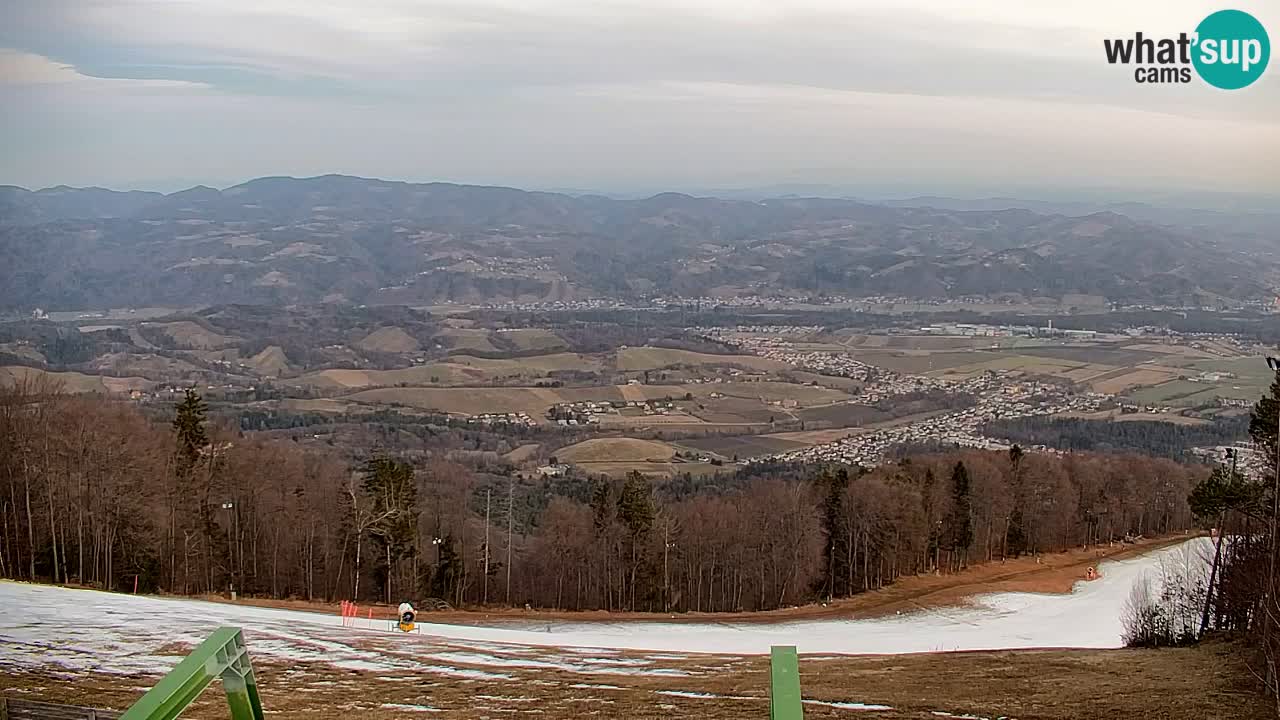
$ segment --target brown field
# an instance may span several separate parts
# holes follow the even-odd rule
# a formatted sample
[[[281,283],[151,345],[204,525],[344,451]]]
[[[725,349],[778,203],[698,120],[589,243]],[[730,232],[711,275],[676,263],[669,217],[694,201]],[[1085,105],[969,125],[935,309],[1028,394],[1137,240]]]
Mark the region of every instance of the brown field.
[[[499,350],[489,339],[490,331],[485,329],[449,328],[439,333],[432,339],[447,348],[468,351],[494,352]]]
[[[910,374],[924,374],[952,368],[977,364],[995,359],[999,356],[995,353],[978,351],[935,352],[911,351],[869,350],[852,352],[852,356],[858,361],[886,368],[898,372]]]
[[[851,378],[823,375],[801,371],[794,371],[787,376],[805,384],[815,382],[820,386],[847,392],[857,391],[863,387],[863,382]]]
[[[601,360],[595,357],[572,353],[557,353],[552,354],[510,359],[486,359],[462,355],[450,356],[449,363],[478,369],[491,377],[540,376],[555,371],[572,371],[595,372],[602,368]]]
[[[1177,375],[1170,372],[1148,369],[1142,369],[1123,374],[1119,376],[1097,381],[1093,384],[1093,388],[1096,392],[1112,394],[1117,394],[1125,392],[1133,388],[1160,384],[1175,379]]]
[[[791,418],[789,412],[780,407],[766,405],[755,398],[723,397],[725,398],[699,400],[699,407],[690,409],[689,412],[707,423],[732,425],[751,424],[768,424],[771,418],[775,420],[787,420]]]
[[[0,343],[0,353],[4,353],[27,360],[43,364],[47,361],[46,357],[32,346],[14,343]]]
[[[418,341],[402,329],[398,327],[381,327],[356,343],[356,347],[367,351],[389,353],[405,353],[417,351],[420,347]]]
[[[566,342],[552,331],[544,329],[514,329],[498,332],[498,336],[514,344],[519,351],[543,350],[553,350],[567,347]]]
[[[713,453],[727,459],[731,459],[736,456],[740,459],[762,456],[804,448],[811,444],[772,435],[739,435],[735,436],[717,436],[681,441],[681,445],[698,451]]]
[[[503,456],[509,461],[515,463],[519,463],[527,461],[533,458],[537,453],[541,447],[538,443],[531,443],[522,445],[507,453]]]
[[[257,354],[243,361],[256,372],[263,375],[277,376],[290,370],[288,359],[281,347],[273,345],[266,348]]]
[[[1125,349],[1145,352],[1180,356],[1197,359],[1214,359],[1219,356],[1198,349],[1183,345],[1171,344],[1140,343],[1127,346]]]
[[[599,360],[587,356],[562,353],[550,355],[515,359],[484,359],[463,355],[451,356],[448,361],[394,370],[361,370],[339,369],[324,370],[300,376],[287,382],[297,385],[308,385],[330,389],[438,385],[472,385],[503,379],[530,379],[543,377],[555,370],[575,370],[592,371],[600,368]]]
[[[648,427],[665,427],[674,425],[691,426],[703,426],[707,423],[698,417],[683,411],[675,410],[666,415],[635,415],[613,414],[601,416],[600,423],[601,428],[615,429],[636,431]]]
[[[631,347],[617,352],[617,367],[619,371],[631,372],[657,369],[678,365],[732,365],[766,371],[779,371],[791,368],[788,364],[751,355],[716,355],[675,349],[646,347]]]
[[[214,349],[238,343],[240,339],[235,337],[227,336],[208,330],[195,322],[187,321],[179,321],[167,323],[148,323],[149,326],[158,328],[170,336],[181,347],[200,350]]]
[[[525,412],[539,420],[553,404],[588,400],[601,401],[622,400],[620,391],[614,386],[551,389],[523,387],[503,388],[386,388],[365,390],[344,397],[349,400],[371,404],[395,404],[459,415],[473,415],[491,412]]]
[[[602,462],[646,462],[650,461],[663,462],[669,461],[675,455],[675,449],[666,443],[629,438],[596,438],[558,449],[554,454],[561,462],[580,464]]]
[[[931,373],[936,376],[963,377],[979,374],[988,370],[1008,372],[1017,371],[1031,374],[1060,376],[1091,367],[1077,362],[1042,357],[1014,354],[1004,354],[986,353],[988,359],[972,364],[952,367],[945,370]]]
[[[186,360],[157,354],[137,354],[120,352],[106,354],[92,360],[89,364],[93,371],[116,376],[138,376],[160,380],[187,375],[197,375],[205,372],[202,368]]]
[[[645,391],[645,386],[628,384],[619,387],[624,400],[631,402],[642,402],[651,398]]]
[[[0,370],[0,386],[10,386],[25,382],[35,382],[41,379],[61,385],[66,392],[81,393],[127,392],[133,389],[149,389],[154,383],[142,377],[113,377],[86,375],[78,372],[53,372],[22,366],[2,366]]]
[[[357,407],[350,403],[340,400],[324,398],[316,399],[285,399],[278,402],[279,408],[296,412],[308,412],[342,414],[350,412]]]
[[[724,395],[726,399],[750,400],[758,404],[795,399],[800,407],[817,406],[848,400],[850,396],[841,390],[795,383],[768,381],[750,382],[737,382],[687,384],[683,385],[628,385],[620,386],[626,400],[659,400],[667,398],[681,399],[690,394],[703,405],[714,401],[709,398],[713,394]]]
[[[869,432],[867,428],[830,428],[832,429],[785,432],[764,435],[765,438],[783,440],[809,446],[833,442],[849,436]]]

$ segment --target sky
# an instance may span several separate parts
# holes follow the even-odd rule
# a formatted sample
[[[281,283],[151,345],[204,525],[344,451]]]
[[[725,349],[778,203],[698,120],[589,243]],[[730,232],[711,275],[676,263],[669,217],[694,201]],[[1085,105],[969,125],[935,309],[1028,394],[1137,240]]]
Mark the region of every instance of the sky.
[[[0,183],[35,188],[60,184],[171,190],[199,183],[222,187],[260,176],[339,173],[412,181],[434,180],[613,192],[822,184],[868,192],[1002,194],[1057,188],[1094,188],[1130,197],[1153,191],[1280,193],[1280,59],[1249,89],[1222,92],[1203,83],[1139,85],[1131,67],[1107,65],[1102,39],[1191,32],[1203,17],[1226,6],[1194,0],[777,0],[35,0],[0,0]],[[1280,42],[1280,4],[1253,0],[1230,5],[1253,13]]]

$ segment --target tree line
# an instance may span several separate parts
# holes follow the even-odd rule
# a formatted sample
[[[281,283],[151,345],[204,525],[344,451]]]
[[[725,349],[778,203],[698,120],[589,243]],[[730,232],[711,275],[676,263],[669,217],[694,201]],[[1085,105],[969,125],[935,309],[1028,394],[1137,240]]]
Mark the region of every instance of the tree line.
[[[996,420],[985,424],[984,433],[1024,445],[1039,445],[1067,451],[1080,450],[1103,452],[1134,452],[1180,460],[1186,458],[1192,448],[1217,445],[1228,445],[1248,437],[1249,419],[1245,417],[1226,417],[1200,424],[1180,424],[1152,420],[1122,421],[1036,416]]]
[[[867,471],[844,467],[758,467],[733,478],[661,482],[643,476],[549,479],[527,477],[518,468],[482,469],[435,454],[369,450],[359,455],[281,441],[207,418],[203,399],[191,392],[159,423],[133,405],[89,395],[67,395],[41,379],[0,390],[0,576],[119,589],[180,594],[228,593],[323,600],[399,601],[438,598],[456,606],[500,604],[574,610],[703,611],[765,610],[878,589],[911,574],[955,571],[971,564],[1107,541],[1186,530],[1195,522],[1187,499],[1206,469],[1136,454],[1049,454],[955,449],[916,455]]]

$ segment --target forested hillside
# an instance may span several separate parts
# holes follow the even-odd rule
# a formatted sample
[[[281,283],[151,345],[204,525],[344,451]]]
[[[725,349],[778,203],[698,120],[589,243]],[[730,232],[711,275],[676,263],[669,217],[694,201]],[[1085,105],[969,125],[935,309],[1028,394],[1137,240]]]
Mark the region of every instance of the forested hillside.
[[[794,295],[951,297],[1013,295],[1029,298],[1087,294],[1112,300],[1217,306],[1223,298],[1250,300],[1269,297],[1279,275],[1271,257],[1256,251],[1271,240],[1255,229],[1226,234],[1137,221],[1109,211],[1074,218],[1015,209],[961,211],[926,207],[890,207],[837,199],[781,198],[752,202],[663,193],[646,199],[623,200],[443,183],[417,184],[332,175],[312,178],[261,178],[223,190],[199,187],[167,195],[64,188],[35,192],[0,186],[0,309],[70,309],[251,303],[270,304],[333,302],[392,304],[560,301],[600,297],[627,298],[770,292]]]
[[[1186,498],[1204,469],[1137,455],[959,451],[919,456],[873,470],[753,466],[735,477],[654,484],[646,478],[533,480],[509,474],[506,488],[480,482],[476,469],[435,457],[347,456],[327,454],[219,426],[205,419],[203,402],[194,394],[166,413],[169,423],[148,421],[135,406],[92,396],[62,395],[49,386],[30,381],[0,392],[0,573],[7,577],[88,584],[108,588],[177,593],[238,592],[273,597],[391,599],[440,597],[455,605],[526,603],[536,607],[722,611],[767,609],[877,588],[905,575],[1142,534],[1182,531],[1193,525]]]

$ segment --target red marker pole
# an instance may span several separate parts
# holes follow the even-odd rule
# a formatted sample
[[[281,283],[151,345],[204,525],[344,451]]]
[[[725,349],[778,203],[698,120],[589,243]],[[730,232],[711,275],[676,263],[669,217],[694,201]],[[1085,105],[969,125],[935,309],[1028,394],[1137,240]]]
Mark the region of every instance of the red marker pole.
[[[135,581],[133,590],[133,594],[137,594],[138,586],[138,580],[139,576],[135,574]]]

